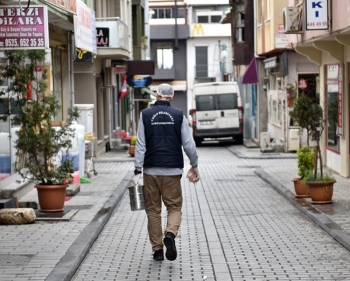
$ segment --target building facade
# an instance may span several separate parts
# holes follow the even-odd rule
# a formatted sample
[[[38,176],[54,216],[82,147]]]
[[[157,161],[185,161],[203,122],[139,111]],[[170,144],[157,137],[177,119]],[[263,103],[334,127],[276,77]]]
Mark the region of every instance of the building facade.
[[[350,14],[347,3],[334,3],[334,1],[319,1],[316,6],[310,1],[288,1],[287,6],[294,9],[299,14],[303,14],[299,21],[302,33],[299,34],[291,33],[290,38],[296,52],[315,65],[318,75],[318,79],[316,80],[317,94],[320,104],[324,110],[324,116],[326,120],[326,125],[322,137],[321,143],[323,158],[327,167],[345,177],[350,177],[350,154],[349,93],[350,50],[349,46],[350,32],[348,21]],[[298,90],[310,84],[298,79]]]
[[[152,76],[153,81],[150,87],[151,91],[155,92],[159,84],[163,83],[167,83],[173,86],[175,93],[175,97],[172,101],[172,106],[176,107],[182,110],[185,116],[188,112],[187,103],[187,83],[186,79],[187,75],[187,51],[186,46],[189,35],[189,26],[187,20],[187,9],[184,1],[157,1],[149,0],[150,16],[149,22],[150,26],[150,59],[154,61],[155,65],[155,72]]]
[[[133,58],[133,49],[140,49],[134,53],[139,53],[141,46],[133,46],[134,43],[140,45],[140,40],[133,40],[132,35],[132,26],[138,26],[141,21],[141,17],[136,16],[142,12],[140,1],[118,1],[106,0],[104,1],[89,1],[88,6],[95,11],[96,17],[96,26],[97,54],[85,53],[81,59],[76,59],[74,63],[74,82],[75,104],[81,107],[85,105],[91,105],[93,109],[92,127],[85,129],[92,132],[96,138],[94,143],[96,156],[106,152],[117,130],[124,130],[131,134],[133,121],[131,93],[119,100],[123,78],[127,72],[127,61]]]
[[[222,19],[229,11],[230,6],[227,1],[220,0],[214,1],[210,1],[186,0],[187,8],[187,16],[190,33],[187,42],[187,105],[188,109],[194,108],[193,86],[197,83],[213,82],[218,81],[233,81],[232,51],[231,38],[231,26],[226,24],[221,24]]]

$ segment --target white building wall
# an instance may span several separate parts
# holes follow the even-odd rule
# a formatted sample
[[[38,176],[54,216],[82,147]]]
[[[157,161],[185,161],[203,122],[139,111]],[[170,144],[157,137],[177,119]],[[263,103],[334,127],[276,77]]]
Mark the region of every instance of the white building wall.
[[[226,72],[232,73],[232,64],[231,62],[232,54],[230,46],[231,46],[231,37],[206,37],[195,37],[188,39],[187,44],[187,82],[188,107],[189,109],[193,108],[194,103],[193,90],[193,86],[195,83],[206,82],[210,81],[197,81],[195,78],[195,71],[196,59],[195,48],[201,46],[208,46],[208,73],[210,77],[215,77],[214,81],[221,81],[220,74],[220,56],[219,39],[221,47],[224,43],[227,47],[227,53],[228,55],[226,59]]]

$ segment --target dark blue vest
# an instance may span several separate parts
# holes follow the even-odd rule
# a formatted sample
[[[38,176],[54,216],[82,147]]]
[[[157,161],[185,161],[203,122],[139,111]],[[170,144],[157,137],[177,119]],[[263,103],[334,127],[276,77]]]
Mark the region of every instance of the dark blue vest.
[[[182,150],[181,127],[183,120],[183,112],[177,108],[171,107],[169,102],[165,101],[156,101],[153,107],[142,110],[142,117],[145,130],[145,134],[146,150],[144,162],[144,167],[184,168],[184,163]]]

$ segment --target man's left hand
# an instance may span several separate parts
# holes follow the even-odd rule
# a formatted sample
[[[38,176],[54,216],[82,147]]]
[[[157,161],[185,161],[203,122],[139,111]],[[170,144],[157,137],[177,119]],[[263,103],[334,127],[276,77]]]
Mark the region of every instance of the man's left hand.
[[[135,175],[134,175],[132,179],[132,181],[134,185],[138,185],[139,179],[140,181],[141,174],[142,173]]]

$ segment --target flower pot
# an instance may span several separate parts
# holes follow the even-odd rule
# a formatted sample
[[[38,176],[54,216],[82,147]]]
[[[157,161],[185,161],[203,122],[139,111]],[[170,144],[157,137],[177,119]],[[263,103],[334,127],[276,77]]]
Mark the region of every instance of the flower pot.
[[[314,181],[307,181],[306,183],[310,188],[310,196],[312,201],[310,202],[313,204],[327,204],[332,203],[333,190],[333,186],[336,181],[334,180],[326,180],[328,181],[322,180],[316,180]]]
[[[129,152],[130,156],[134,157],[135,153],[135,146],[129,146]]]
[[[66,194],[66,189],[68,186],[68,184],[54,185],[42,185],[38,184],[34,186],[37,188],[39,204],[40,206],[40,211],[45,212],[60,212],[64,210],[64,206]]]
[[[309,186],[303,182],[304,181],[300,178],[293,178],[292,180],[294,183],[295,193],[296,193],[295,197],[298,198],[305,198],[310,197]]]

